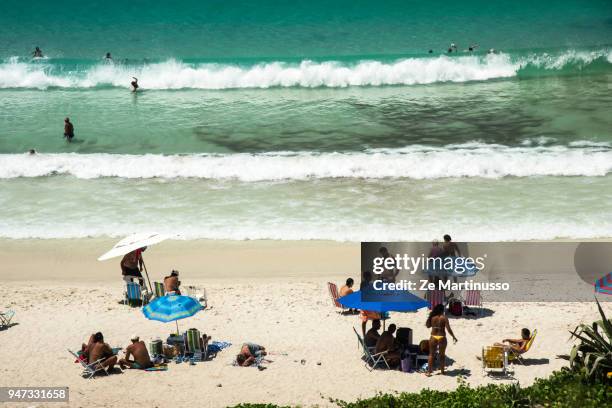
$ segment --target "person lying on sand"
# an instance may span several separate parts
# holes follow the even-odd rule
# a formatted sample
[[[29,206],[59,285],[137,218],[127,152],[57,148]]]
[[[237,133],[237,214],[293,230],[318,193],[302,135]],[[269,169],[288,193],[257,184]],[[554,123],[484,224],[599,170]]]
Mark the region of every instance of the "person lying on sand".
[[[257,358],[267,355],[265,347],[252,343],[244,343],[241,348],[240,353],[236,357],[236,361],[239,366],[246,367],[254,364]]]
[[[153,365],[150,359],[149,353],[144,342],[140,340],[138,335],[132,335],[131,340],[132,344],[127,347],[125,353],[125,358],[119,359],[119,364],[121,368],[142,369],[146,369],[152,367]],[[129,358],[133,356],[133,360]]]
[[[364,339],[367,347],[376,347],[376,345],[381,335],[379,331],[381,327],[381,323],[379,319],[377,319],[372,321],[372,326],[367,332]]]
[[[495,343],[494,346],[505,348],[503,349],[507,351],[511,349],[519,354],[525,352],[525,348],[531,336],[530,330],[524,327],[521,331],[521,339],[506,339],[502,340],[502,343]],[[507,342],[509,344],[503,344]]]
[[[90,364],[100,359],[104,359],[100,363],[101,366],[106,368],[107,370],[111,372],[117,362],[117,356],[113,354],[113,351],[109,345],[104,342],[103,336],[101,332],[96,332],[90,340],[92,342],[87,346],[88,359],[88,363]]]
[[[400,363],[401,356],[399,346],[395,340],[394,334],[396,330],[396,324],[390,324],[387,330],[382,333],[377,342],[376,345],[375,353],[387,352],[384,357],[390,367],[397,367]]]
[[[444,305],[438,304],[432,310],[426,322],[426,327],[431,329],[431,334],[429,342],[429,349],[428,370],[426,374],[428,376],[432,375],[434,359],[437,350],[438,351],[440,364],[440,371],[443,376],[445,373],[445,351],[447,346],[446,331],[448,331],[456,343],[457,340],[451,328],[448,320],[444,313]]]
[[[181,295],[179,287],[181,283],[178,278],[180,272],[173,270],[170,275],[164,278],[164,287],[166,294],[172,294]]]

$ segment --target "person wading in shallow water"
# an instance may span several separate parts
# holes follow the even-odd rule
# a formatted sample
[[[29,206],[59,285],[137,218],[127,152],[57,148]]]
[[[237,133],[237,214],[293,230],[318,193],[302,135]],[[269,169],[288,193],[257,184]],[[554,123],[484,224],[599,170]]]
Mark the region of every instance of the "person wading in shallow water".
[[[133,81],[131,81],[132,91],[133,92],[137,92],[137,91],[139,87],[138,83],[138,79],[136,77],[132,77],[133,79]]]
[[[68,140],[66,141],[71,142],[74,137],[74,127],[69,118],[67,116],[64,121],[64,137]]]

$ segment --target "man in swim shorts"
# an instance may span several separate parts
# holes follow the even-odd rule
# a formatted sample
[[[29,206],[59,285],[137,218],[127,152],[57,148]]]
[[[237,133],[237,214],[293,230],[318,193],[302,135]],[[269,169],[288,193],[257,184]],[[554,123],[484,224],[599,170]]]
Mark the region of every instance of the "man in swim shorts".
[[[118,361],[121,368],[142,369],[144,370],[153,366],[149,356],[149,353],[144,342],[140,340],[138,335],[132,335],[131,340],[132,344],[127,347],[125,353],[125,357]],[[134,359],[130,359],[131,356]]]
[[[69,118],[67,117],[66,116],[64,123],[65,121],[64,128],[64,137],[68,140],[66,141],[71,142],[74,137],[74,127]]]
[[[144,280],[141,272],[144,264],[142,256],[142,252],[146,250],[147,247],[143,247],[130,252],[123,257],[120,263],[120,265],[124,279],[128,279],[137,278],[140,284],[142,285],[144,284]]]

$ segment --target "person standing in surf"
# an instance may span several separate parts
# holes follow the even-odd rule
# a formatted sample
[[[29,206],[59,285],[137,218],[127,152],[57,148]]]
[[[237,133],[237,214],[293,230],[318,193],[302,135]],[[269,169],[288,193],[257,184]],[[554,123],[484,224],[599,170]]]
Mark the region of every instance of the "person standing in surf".
[[[71,142],[74,137],[74,127],[69,118],[67,116],[64,121],[64,138],[66,138],[69,143]]]
[[[132,77],[133,79],[133,81],[131,83],[132,88],[132,92],[136,93],[139,87],[138,83],[138,79],[136,77]]]
[[[43,54],[41,50],[37,45],[35,48],[35,49],[32,54],[34,58],[43,58]]]

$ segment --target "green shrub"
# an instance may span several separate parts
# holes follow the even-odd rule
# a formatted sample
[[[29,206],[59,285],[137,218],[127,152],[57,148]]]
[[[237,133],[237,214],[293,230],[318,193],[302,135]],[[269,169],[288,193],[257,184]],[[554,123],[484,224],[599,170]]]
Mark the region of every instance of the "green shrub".
[[[597,379],[606,380],[608,372],[612,372],[612,320],[608,319],[603,311],[599,303],[596,298],[597,305],[602,319],[589,325],[582,324],[572,331],[572,336],[580,340],[579,344],[574,345],[571,351],[570,358],[570,367],[575,370],[581,372],[590,379]]]

